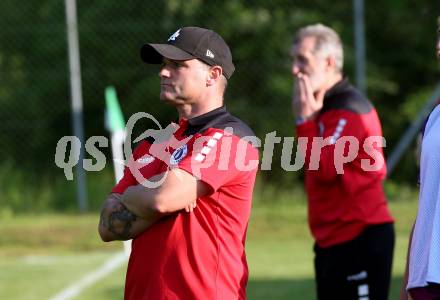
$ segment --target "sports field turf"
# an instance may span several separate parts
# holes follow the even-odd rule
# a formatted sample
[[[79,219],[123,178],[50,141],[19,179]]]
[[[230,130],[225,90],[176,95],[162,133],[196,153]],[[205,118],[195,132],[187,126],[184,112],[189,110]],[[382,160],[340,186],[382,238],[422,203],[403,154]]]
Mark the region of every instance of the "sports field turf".
[[[70,284],[80,279],[86,274],[98,268],[110,257],[122,249],[122,243],[101,243],[96,232],[97,214],[77,215],[52,215],[29,215],[0,218],[0,299],[28,300],[35,299],[48,299]],[[285,199],[278,200],[273,203],[269,200],[257,201],[254,206],[248,233],[247,249],[250,274],[248,289],[248,299],[314,299],[312,240],[309,234],[306,221],[306,208],[303,201],[289,201]],[[408,235],[416,212],[417,203],[413,193],[403,200],[391,202],[391,208],[396,219],[397,239],[393,272],[392,292],[390,300],[398,297],[406,252]],[[95,300],[121,299],[126,265],[123,265],[73,299]]]

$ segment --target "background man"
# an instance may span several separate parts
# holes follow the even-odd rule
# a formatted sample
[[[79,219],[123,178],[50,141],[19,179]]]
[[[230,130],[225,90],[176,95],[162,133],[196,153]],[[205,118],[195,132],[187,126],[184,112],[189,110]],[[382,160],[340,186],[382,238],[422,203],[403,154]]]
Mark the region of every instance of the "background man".
[[[410,242],[408,251],[409,260],[407,264],[407,271],[404,278],[404,288],[408,289],[410,296],[415,300],[429,300],[440,299],[440,221],[439,217],[440,209],[439,205],[440,201],[440,105],[437,105],[430,115],[424,129],[423,133],[420,163],[420,181],[419,208],[415,224],[410,237]],[[440,16],[438,19],[436,51],[437,57],[440,62]],[[401,295],[402,300],[408,299],[408,295],[404,289]]]
[[[305,186],[308,197],[308,209],[309,225],[315,240],[315,271],[318,299],[387,299],[389,287],[394,244],[394,235],[393,220],[388,209],[382,185],[386,172],[385,165],[374,171],[365,171],[361,166],[361,160],[373,158],[368,155],[368,151],[375,150],[383,161],[382,145],[377,145],[371,149],[364,149],[364,140],[371,136],[382,136],[381,125],[374,107],[362,94],[352,87],[342,73],[343,61],[343,50],[339,36],[334,30],[320,24],[303,27],[296,34],[291,52],[293,59],[292,72],[295,80],[292,104],[296,122],[296,130],[298,137],[307,137]],[[343,175],[335,169],[335,145],[341,137],[355,137],[360,145],[355,160],[343,165]],[[321,149],[318,170],[313,170],[308,167],[311,162],[312,139],[316,137],[323,137],[327,144]],[[345,144],[345,156],[349,149]]]
[[[148,64],[162,64],[160,72],[161,84],[160,99],[178,110],[179,118],[178,128],[168,141],[153,141],[150,137],[137,147],[122,180],[113,188],[102,209],[99,232],[104,241],[134,239],[126,277],[125,299],[244,299],[248,275],[244,245],[257,166],[250,168],[248,162],[258,162],[258,151],[241,137],[255,135],[243,122],[229,114],[223,105],[223,96],[227,83],[234,70],[230,49],[222,38],[211,30],[195,27],[184,27],[175,32],[165,44],[145,44],[141,50],[141,57]],[[164,180],[158,188],[149,188],[140,184],[132,170],[141,164],[140,171],[143,178],[153,181]],[[159,154],[157,149],[165,149]]]

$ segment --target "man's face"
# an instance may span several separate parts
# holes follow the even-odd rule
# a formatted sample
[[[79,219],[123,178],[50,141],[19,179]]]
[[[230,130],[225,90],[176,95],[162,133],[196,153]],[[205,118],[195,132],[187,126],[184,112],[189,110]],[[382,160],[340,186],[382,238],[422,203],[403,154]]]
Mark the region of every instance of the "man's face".
[[[194,59],[183,61],[177,61],[164,58],[164,61],[161,70],[159,74],[161,78],[161,86],[160,99],[175,106],[186,104],[193,103],[199,100],[201,92],[206,85],[209,67],[198,60]]]
[[[437,34],[437,40],[436,47],[437,57],[440,61],[440,27],[438,27]]]
[[[313,92],[316,92],[322,88],[326,80],[328,75],[327,64],[327,60],[323,57],[318,54],[313,53],[314,48],[315,44],[315,37],[305,37],[297,43],[293,45],[291,53],[293,59],[292,70],[293,75],[296,76],[300,73],[307,75],[309,78],[312,86]]]

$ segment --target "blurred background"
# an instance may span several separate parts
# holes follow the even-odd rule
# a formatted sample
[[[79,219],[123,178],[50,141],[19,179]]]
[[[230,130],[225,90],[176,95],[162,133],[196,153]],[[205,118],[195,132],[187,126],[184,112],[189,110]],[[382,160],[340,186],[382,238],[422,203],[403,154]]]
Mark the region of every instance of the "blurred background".
[[[434,50],[436,38],[436,19],[440,11],[440,2],[436,0],[366,0],[362,14],[355,18],[355,1],[228,0],[224,1],[183,0],[153,1],[126,0],[89,1],[77,0],[76,6],[83,103],[82,122],[85,141],[92,136],[110,136],[105,126],[105,88],[115,86],[125,120],[138,111],[151,113],[163,126],[177,117],[175,110],[159,102],[159,68],[141,63],[138,50],[146,42],[163,42],[181,26],[197,26],[210,28],[221,34],[232,49],[236,70],[228,85],[226,103],[229,110],[247,122],[262,140],[268,132],[277,131],[277,136],[288,137],[295,134],[290,108],[292,85],[290,48],[295,31],[301,26],[318,22],[331,26],[342,36],[345,53],[345,73],[354,83],[358,83],[355,40],[363,33],[365,48],[365,92],[375,105],[381,118],[386,142],[385,152],[388,158],[433,93],[440,78]],[[31,0],[23,1],[1,0],[0,5],[0,199],[0,299],[49,299],[98,268],[122,249],[121,243],[101,243],[96,232],[99,207],[114,184],[111,148],[100,148],[107,158],[105,168],[98,172],[87,172],[84,178],[84,206],[78,204],[77,177],[69,182],[55,163],[56,144],[62,137],[74,135],[72,112],[66,13],[66,3],[74,0]],[[302,172],[286,172],[281,167],[281,147],[276,147],[271,171],[260,171],[249,232],[248,249],[250,272],[249,299],[314,299],[312,242],[307,227],[305,198],[302,186]],[[397,164],[385,185],[398,230],[392,293],[396,297],[400,284],[408,234],[417,210],[417,170],[413,140]],[[79,292],[75,299],[121,299],[126,267],[122,263]],[[356,22],[361,20],[365,30],[356,33]]]

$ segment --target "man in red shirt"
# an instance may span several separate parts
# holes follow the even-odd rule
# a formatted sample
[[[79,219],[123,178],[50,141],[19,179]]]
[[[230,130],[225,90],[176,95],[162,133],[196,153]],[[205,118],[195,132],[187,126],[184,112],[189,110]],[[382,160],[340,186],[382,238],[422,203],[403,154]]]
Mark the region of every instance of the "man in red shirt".
[[[216,33],[207,29],[195,27],[183,27],[170,36],[166,44],[145,44],[140,51],[144,62],[151,64],[163,64],[160,71],[161,85],[160,99],[178,110],[179,122],[173,134],[168,139],[148,137],[136,148],[121,181],[115,186],[103,205],[99,227],[101,238],[105,241],[134,239],[126,277],[125,299],[245,299],[248,274],[245,252],[245,237],[250,214],[252,195],[258,164],[258,152],[252,143],[255,134],[242,121],[228,113],[224,106],[223,96],[228,81],[234,71],[231,53],[225,41]],[[157,187],[147,183],[160,182]]]
[[[308,209],[309,225],[315,240],[315,271],[318,299],[366,299],[375,300],[388,298],[394,243],[394,235],[393,220],[389,212],[382,185],[386,172],[382,149],[382,133],[379,118],[373,106],[362,94],[352,87],[342,73],[343,59],[342,43],[336,32],[329,28],[320,24],[300,28],[295,38],[292,49],[293,64],[292,71],[295,81],[292,107],[296,118],[296,131],[299,138],[307,139],[307,147],[304,151],[306,164],[305,185],[308,198]]]

